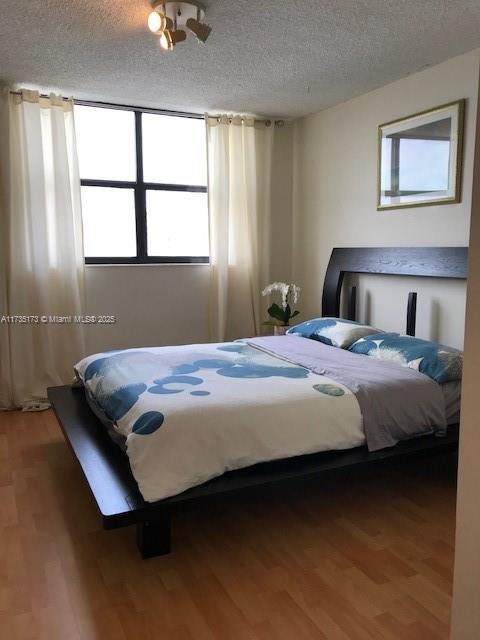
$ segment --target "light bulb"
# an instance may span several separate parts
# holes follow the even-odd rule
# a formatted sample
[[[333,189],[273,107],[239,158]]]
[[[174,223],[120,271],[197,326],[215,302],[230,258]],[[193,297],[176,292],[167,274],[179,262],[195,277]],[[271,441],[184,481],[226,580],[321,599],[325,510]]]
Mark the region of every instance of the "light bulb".
[[[162,14],[157,11],[153,11],[149,14],[148,21],[148,26],[151,32],[157,34],[164,31],[166,27],[166,17]]]
[[[167,50],[172,50],[173,48],[173,42],[171,34],[169,30],[165,30],[162,34],[159,39],[159,43],[162,49]]]
[[[186,40],[186,32],[183,30],[174,30],[166,29],[162,34],[159,39],[159,43],[162,49],[171,51],[177,43],[181,42]]]

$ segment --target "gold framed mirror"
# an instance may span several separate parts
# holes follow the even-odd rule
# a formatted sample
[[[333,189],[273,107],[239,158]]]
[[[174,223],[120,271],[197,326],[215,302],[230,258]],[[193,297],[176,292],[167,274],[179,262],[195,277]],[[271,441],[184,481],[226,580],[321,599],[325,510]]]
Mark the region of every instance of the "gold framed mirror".
[[[456,203],[460,202],[461,196],[462,161],[463,135],[465,99],[451,103],[404,118],[380,125],[378,131],[378,169],[377,210],[383,210]]]

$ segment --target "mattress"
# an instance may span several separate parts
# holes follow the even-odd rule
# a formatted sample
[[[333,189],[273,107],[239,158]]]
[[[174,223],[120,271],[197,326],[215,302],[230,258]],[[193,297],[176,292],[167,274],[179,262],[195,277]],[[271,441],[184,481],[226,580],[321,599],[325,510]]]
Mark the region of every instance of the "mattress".
[[[116,442],[124,444],[134,476],[145,500],[152,502],[174,495],[233,469],[237,469],[261,462],[323,451],[355,448],[378,438],[394,445],[397,440],[441,431],[445,416],[445,399],[435,383],[422,374],[306,339],[289,336],[245,342],[135,349],[90,356],[76,365],[77,376],[85,386],[88,400],[95,413],[108,427]],[[360,370],[365,381],[358,385],[341,383],[359,376]],[[448,389],[449,406],[454,406],[454,389]],[[375,410],[366,411],[365,397]],[[301,354],[302,349],[308,353],[308,358]]]
[[[461,392],[461,381],[452,381],[440,385],[441,390],[444,397],[447,423],[449,425],[454,424],[458,424],[460,420]]]

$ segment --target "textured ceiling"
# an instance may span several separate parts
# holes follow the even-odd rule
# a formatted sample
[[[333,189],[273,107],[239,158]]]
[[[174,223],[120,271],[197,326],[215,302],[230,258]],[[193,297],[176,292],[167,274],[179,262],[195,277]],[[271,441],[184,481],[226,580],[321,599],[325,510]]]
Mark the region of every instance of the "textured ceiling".
[[[212,110],[240,111],[268,115],[298,116],[317,111],[459,54],[480,46],[480,0],[338,0],[205,0],[208,21],[214,29],[206,45],[200,45],[192,35],[172,53],[162,52],[145,26],[150,4],[145,0],[0,0],[0,80],[60,90],[73,96],[172,109],[197,111]]]

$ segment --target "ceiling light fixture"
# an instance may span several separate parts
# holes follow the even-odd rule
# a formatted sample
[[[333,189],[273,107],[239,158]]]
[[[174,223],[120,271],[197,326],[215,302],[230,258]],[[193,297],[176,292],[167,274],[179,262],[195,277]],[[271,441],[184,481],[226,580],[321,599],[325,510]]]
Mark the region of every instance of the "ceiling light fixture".
[[[173,42],[170,31],[166,29],[161,35],[159,39],[159,43],[162,49],[167,50],[172,50],[173,48]]]
[[[202,23],[197,20],[193,18],[189,18],[186,22],[186,26],[193,32],[199,41],[205,43],[208,38],[210,34],[212,29],[209,25]]]
[[[149,14],[148,21],[148,26],[151,32],[155,34],[159,33],[164,31],[166,27],[166,17],[162,14],[157,11],[153,11]]]
[[[148,28],[155,35],[159,36],[159,43],[162,49],[167,50],[173,50],[174,46],[180,42],[186,40],[187,34],[183,27],[187,27],[197,38],[199,42],[205,43],[209,36],[212,30],[210,26],[202,22],[205,16],[205,7],[198,2],[192,0],[187,2],[171,0],[152,0],[152,10],[148,18]]]
[[[185,31],[180,29],[174,30],[166,29],[162,34],[159,41],[161,48],[165,50],[172,50],[175,45],[182,41],[186,40],[187,35]]]

